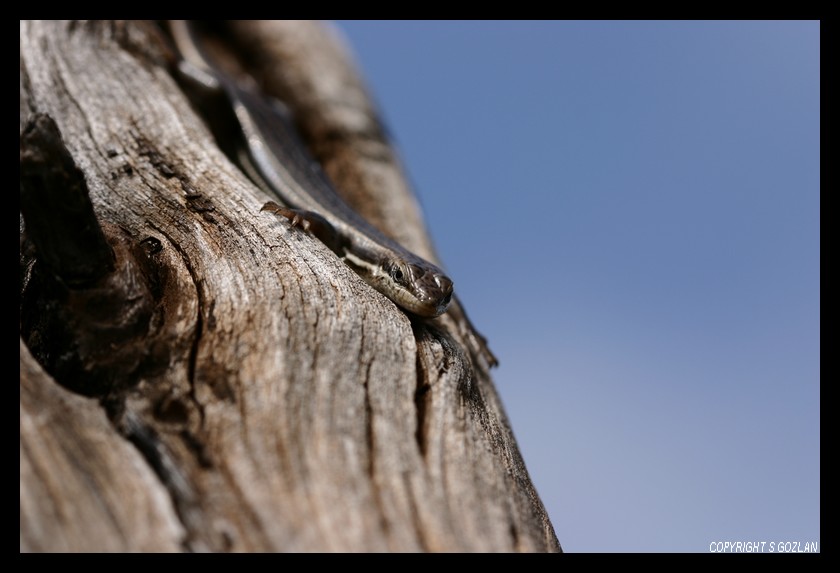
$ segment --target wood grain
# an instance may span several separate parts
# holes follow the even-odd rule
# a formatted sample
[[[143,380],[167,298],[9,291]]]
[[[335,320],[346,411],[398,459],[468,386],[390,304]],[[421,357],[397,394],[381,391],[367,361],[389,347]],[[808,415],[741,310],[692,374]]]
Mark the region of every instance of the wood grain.
[[[157,28],[149,22],[20,22],[21,130],[32,112],[50,114],[86,180],[94,210],[118,258],[136,262],[155,299],[154,312],[141,339],[114,343],[114,353],[137,362],[121,370],[111,389],[88,399],[69,392],[80,380],[55,379],[29,350],[43,333],[31,326],[21,328],[21,399],[20,550],[27,551],[556,551],[561,548],[525,467],[489,375],[474,366],[460,336],[446,322],[412,319],[365,283],[318,241],[259,209],[270,198],[252,184],[224,156],[169,74],[172,55]],[[28,242],[21,222],[21,325],[39,325],[31,314],[46,307],[30,304],[38,278],[47,274]],[[384,215],[393,225],[399,210]],[[392,193],[409,194],[407,184]],[[410,232],[423,233],[422,222]]]

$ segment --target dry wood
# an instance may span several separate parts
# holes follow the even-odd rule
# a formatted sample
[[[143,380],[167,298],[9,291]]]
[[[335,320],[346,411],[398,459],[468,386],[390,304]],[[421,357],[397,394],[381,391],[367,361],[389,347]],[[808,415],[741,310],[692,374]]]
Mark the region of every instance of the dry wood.
[[[20,551],[92,550],[331,551],[555,551],[561,548],[531,482],[490,379],[449,319],[415,320],[368,286],[320,242],[259,209],[269,198],[226,159],[171,77],[172,54],[156,26],[145,22],[20,22],[20,133],[36,112],[53,118],[67,151],[84,177],[95,216],[114,255],[113,269],[93,284],[67,284],[39,252],[39,230],[21,222],[21,272]],[[402,216],[413,199],[404,181],[389,186],[379,225],[404,232],[414,248],[429,244],[417,213]],[[68,229],[68,245],[81,244],[72,228]],[[276,34],[290,34],[288,25],[276,24]],[[54,206],[42,205],[47,221]],[[21,196],[29,192],[22,175]]]

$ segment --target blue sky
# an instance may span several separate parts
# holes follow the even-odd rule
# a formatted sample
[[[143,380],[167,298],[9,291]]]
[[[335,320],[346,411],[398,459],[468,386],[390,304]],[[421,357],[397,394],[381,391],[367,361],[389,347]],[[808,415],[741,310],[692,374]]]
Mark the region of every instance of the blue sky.
[[[713,541],[820,541],[820,25],[816,22],[342,22],[337,23],[349,42],[401,150],[440,254],[474,322],[489,340],[502,364],[493,375],[533,480],[566,551],[707,551]]]

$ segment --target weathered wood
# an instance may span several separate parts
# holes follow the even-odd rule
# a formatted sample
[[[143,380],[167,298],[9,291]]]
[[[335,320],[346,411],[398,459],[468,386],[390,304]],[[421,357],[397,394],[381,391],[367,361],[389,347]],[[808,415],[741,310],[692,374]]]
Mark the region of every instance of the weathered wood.
[[[75,395],[61,388],[37,363],[21,341],[20,348],[20,551],[179,551],[183,531],[166,490],[139,452],[114,429],[97,401]]]
[[[50,276],[21,224],[21,551],[84,550],[345,551],[554,551],[560,546],[528,476],[489,376],[475,366],[451,322],[414,320],[366,284],[320,242],[259,209],[270,198],[249,182],[224,156],[167,71],[172,56],[154,24],[130,22],[20,22],[21,132],[31,113],[46,113],[55,120],[67,149],[85,177],[92,204],[116,259],[115,269],[129,268],[154,303],[143,333],[108,341],[118,365],[94,352],[85,369],[45,371],[50,352],[83,353],[82,347],[51,348],[51,322],[41,316],[88,296],[90,285],[75,285],[61,295],[42,287]],[[90,391],[98,400],[72,395],[88,376],[109,382]],[[383,222],[400,229],[400,210],[384,209]],[[394,188],[395,201],[413,201],[404,182]],[[420,219],[409,232],[416,244],[426,243]],[[85,329],[87,313],[76,324]]]

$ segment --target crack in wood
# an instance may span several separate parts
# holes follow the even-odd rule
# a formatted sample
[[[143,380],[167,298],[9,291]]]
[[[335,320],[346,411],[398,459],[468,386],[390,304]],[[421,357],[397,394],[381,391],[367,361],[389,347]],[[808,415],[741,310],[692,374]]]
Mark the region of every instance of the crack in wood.
[[[186,535],[182,542],[183,549],[187,551],[197,551],[211,549],[207,545],[204,532],[206,520],[197,495],[186,476],[180,470],[178,464],[168,452],[154,430],[128,409],[122,417],[121,423],[124,435],[139,451],[168,493],[173,503],[173,506]]]
[[[202,287],[202,280],[193,266],[189,256],[181,245],[160,228],[152,226],[152,228],[166,238],[169,244],[175,249],[190,277],[197,301],[196,318],[187,364],[187,379],[190,389],[188,394],[191,400],[195,405],[199,415],[199,426],[203,428],[205,421],[205,414],[203,404],[197,399],[196,390],[196,374],[199,348],[204,328],[203,310],[207,308]]]
[[[402,475],[403,479],[404,489],[407,493],[407,500],[409,505],[410,521],[413,527],[417,541],[421,551],[430,552],[430,544],[427,538],[426,528],[420,515],[418,507],[418,503],[422,503],[422,500],[417,500],[414,487],[412,489],[410,477],[404,471]]]
[[[414,401],[416,417],[415,439],[421,456],[425,459],[427,452],[426,427],[426,418],[428,410],[429,393],[431,389],[427,372],[424,363],[421,350],[419,346],[420,338],[415,334],[417,341],[415,366],[416,376],[416,387],[414,395]]]
[[[389,525],[383,503],[379,493],[379,488],[377,485],[376,466],[375,462],[376,458],[376,442],[375,433],[373,425],[373,409],[371,401],[369,382],[371,378],[371,370],[373,363],[369,361],[365,366],[365,374],[363,380],[365,419],[364,424],[368,458],[366,470],[370,478],[371,486],[371,494],[378,517],[378,522],[383,534],[387,535],[389,529]]]

